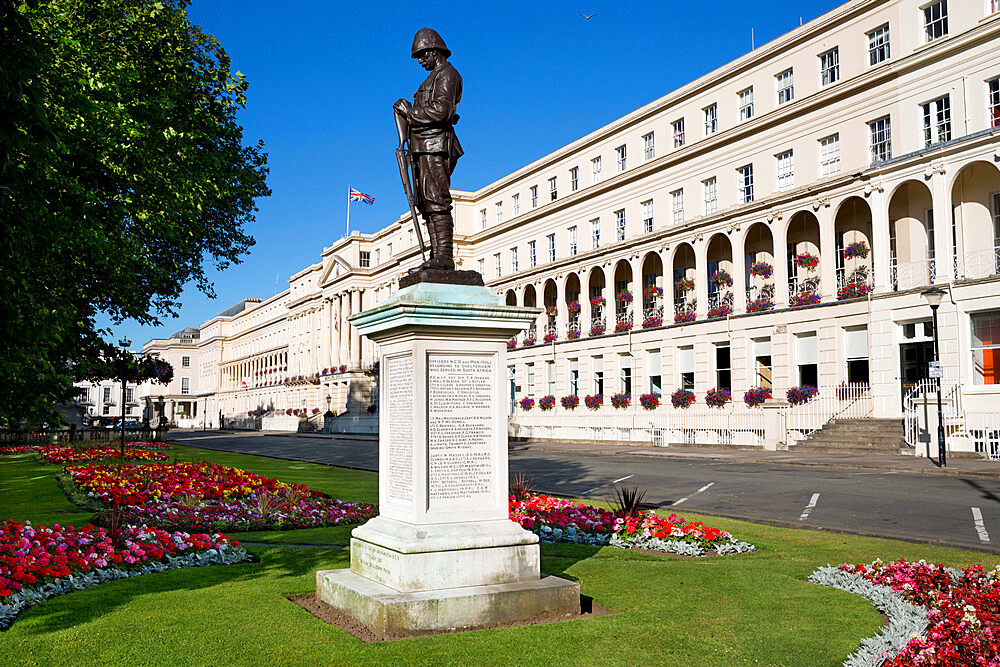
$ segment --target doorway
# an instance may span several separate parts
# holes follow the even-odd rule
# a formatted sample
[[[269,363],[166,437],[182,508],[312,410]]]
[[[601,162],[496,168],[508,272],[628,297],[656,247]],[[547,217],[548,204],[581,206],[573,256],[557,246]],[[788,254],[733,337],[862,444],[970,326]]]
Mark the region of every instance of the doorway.
[[[901,395],[905,397],[908,392],[921,381],[928,379],[929,369],[929,364],[934,358],[933,341],[919,341],[921,342],[900,343],[900,351],[901,369],[900,373],[901,387]]]

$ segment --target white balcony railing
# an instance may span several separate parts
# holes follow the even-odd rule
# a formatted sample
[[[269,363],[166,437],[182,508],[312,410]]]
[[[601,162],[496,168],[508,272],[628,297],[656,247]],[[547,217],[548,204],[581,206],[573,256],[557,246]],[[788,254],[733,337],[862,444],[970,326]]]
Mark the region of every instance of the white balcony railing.
[[[976,279],[985,278],[996,275],[1000,275],[1000,245],[970,252],[955,256],[954,274],[956,279]]]
[[[936,262],[934,258],[910,262],[900,263],[894,259],[890,262],[890,283],[894,291],[904,291],[932,284],[936,278]]]

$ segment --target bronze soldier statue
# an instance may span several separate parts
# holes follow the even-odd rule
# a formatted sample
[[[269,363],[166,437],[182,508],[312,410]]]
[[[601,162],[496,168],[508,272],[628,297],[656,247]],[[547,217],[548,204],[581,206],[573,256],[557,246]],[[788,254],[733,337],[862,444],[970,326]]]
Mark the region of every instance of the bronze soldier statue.
[[[413,204],[425,221],[430,237],[430,256],[418,269],[454,270],[452,200],[450,192],[450,179],[458,159],[464,154],[454,130],[459,117],[455,110],[462,97],[462,79],[458,72],[447,60],[451,53],[438,33],[430,28],[422,28],[415,34],[411,54],[429,74],[415,93],[412,106],[406,99],[400,99],[393,105],[396,113],[406,119],[413,179]]]

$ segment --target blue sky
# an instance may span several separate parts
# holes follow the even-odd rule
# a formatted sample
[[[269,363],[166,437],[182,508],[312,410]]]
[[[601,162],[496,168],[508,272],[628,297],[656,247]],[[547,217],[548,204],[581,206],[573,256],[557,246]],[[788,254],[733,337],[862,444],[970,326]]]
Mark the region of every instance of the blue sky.
[[[195,0],[189,10],[191,20],[218,39],[250,83],[247,107],[240,115],[248,143],[262,138],[269,156],[271,197],[259,201],[259,212],[249,231],[258,242],[244,262],[221,272],[210,271],[218,298],[210,300],[191,285],[184,291],[179,319],[165,319],[159,328],[99,321],[117,337],[128,336],[137,350],[148,338],[164,337],[184,326],[196,326],[245,297],[267,298],[287,287],[288,276],[319,259],[322,249],[344,234],[348,183],[376,198],[375,206],[351,205],[351,228],[371,232],[396,219],[406,208],[393,151],[397,143],[390,105],[399,97],[410,98],[426,74],[408,54],[414,32],[425,25],[439,31],[454,54],[451,59],[465,80],[457,130],[466,152],[453,177],[453,188],[473,191],[750,51],[752,29],[758,46],[838,6],[841,0],[717,0],[713,2],[609,2],[598,0],[481,3],[263,2],[240,0]],[[595,14],[589,21],[578,15]]]

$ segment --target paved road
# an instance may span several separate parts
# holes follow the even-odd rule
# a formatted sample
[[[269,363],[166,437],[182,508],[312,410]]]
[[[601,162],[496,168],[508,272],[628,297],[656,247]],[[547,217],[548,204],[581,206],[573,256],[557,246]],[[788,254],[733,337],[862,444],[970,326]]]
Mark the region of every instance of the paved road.
[[[816,465],[790,465],[734,460],[637,455],[633,452],[596,454],[577,451],[550,451],[520,444],[510,450],[510,473],[524,472],[541,491],[581,497],[610,498],[615,482],[627,485],[639,484],[647,490],[647,502],[659,506],[779,524],[937,543],[1000,552],[1000,479],[980,476],[917,474],[886,469],[857,469]],[[169,439],[194,446],[377,470],[377,445],[370,439],[333,439],[256,433],[172,432]]]

